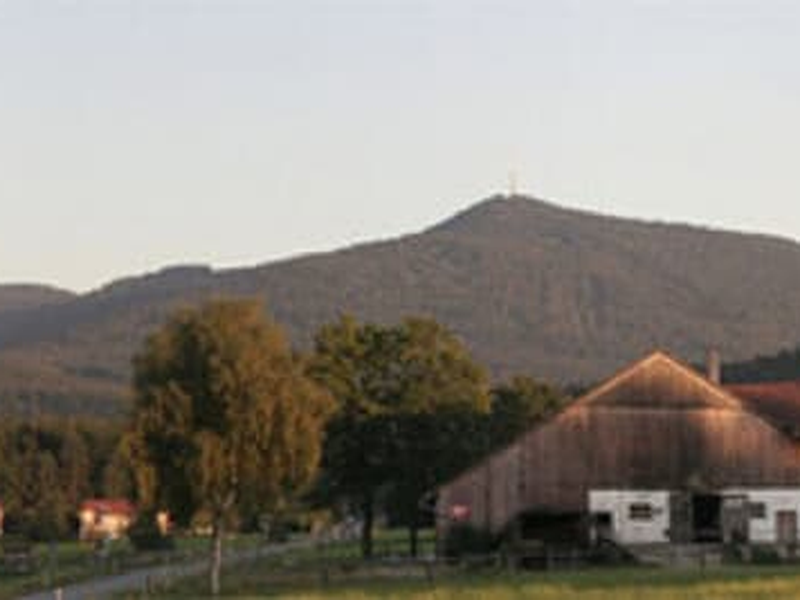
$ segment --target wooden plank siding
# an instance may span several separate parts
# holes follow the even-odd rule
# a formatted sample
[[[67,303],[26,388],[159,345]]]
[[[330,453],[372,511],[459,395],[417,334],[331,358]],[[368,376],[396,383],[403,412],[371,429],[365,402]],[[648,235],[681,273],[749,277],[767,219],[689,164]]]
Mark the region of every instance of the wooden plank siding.
[[[516,442],[440,489],[440,515],[447,515],[453,506],[469,506],[469,523],[498,532],[525,511],[587,512],[590,489],[713,490],[729,487],[784,487],[800,485],[800,450],[791,438],[747,408],[735,397],[664,353],[656,353],[596,389],[544,424],[539,425]],[[439,526],[449,526],[446,517]]]

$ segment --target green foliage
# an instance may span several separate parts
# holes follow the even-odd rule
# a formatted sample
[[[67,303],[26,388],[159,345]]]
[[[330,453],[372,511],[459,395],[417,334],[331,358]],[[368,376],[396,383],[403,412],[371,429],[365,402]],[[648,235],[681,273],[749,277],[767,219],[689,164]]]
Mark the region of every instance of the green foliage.
[[[61,539],[74,536],[77,510],[83,499],[105,495],[102,484],[97,474],[106,468],[119,435],[119,427],[111,423],[92,421],[59,420],[50,418],[29,421],[7,420],[0,427],[0,450],[4,458],[0,465],[0,489],[6,514],[6,530],[34,540],[46,540]]]
[[[454,559],[472,556],[480,556],[489,554],[497,550],[499,543],[497,537],[487,531],[468,524],[458,524],[448,529],[447,534],[443,542],[444,546],[444,555],[448,558]]]
[[[168,509],[177,522],[187,525],[197,513],[208,513],[217,543],[221,544],[223,527],[233,518],[251,518],[263,512],[277,509],[290,497],[303,489],[314,476],[320,454],[323,429],[331,404],[327,394],[306,377],[303,364],[292,352],[281,329],[266,317],[260,304],[251,301],[221,300],[175,313],[161,330],[151,336],[134,361],[135,402],[132,422],[126,440],[127,452],[135,468],[137,486],[143,506],[153,509]],[[217,562],[220,558],[221,548],[214,549]]]
[[[278,558],[264,560],[235,569],[234,576],[237,583],[233,595],[252,600],[268,600],[277,596],[285,600],[365,600],[378,598],[388,600],[671,600],[793,600],[800,598],[800,575],[796,569],[781,567],[716,567],[712,569],[615,568],[578,570],[574,569],[555,570],[548,572],[511,572],[490,567],[465,571],[461,569],[435,569],[431,578],[422,565],[415,571],[401,565],[403,576],[391,571],[376,572],[367,568],[368,576],[358,571],[343,572],[324,589],[320,589],[320,567],[313,563],[304,569],[297,567],[289,574]],[[171,593],[154,596],[174,600],[199,597],[202,592],[196,581],[186,581]]]
[[[322,328],[316,337],[316,351],[310,367],[312,375],[330,390],[337,402],[337,412],[327,431],[325,454],[325,489],[334,498],[343,498],[359,508],[365,520],[364,554],[371,553],[371,521],[376,501],[383,491],[390,510],[414,531],[422,524],[419,502],[434,486],[467,465],[476,455],[473,433],[479,415],[489,407],[487,375],[472,359],[461,341],[434,320],[409,319],[396,326],[359,325],[353,318],[345,316],[339,322]]]
[[[136,520],[129,530],[128,536],[134,548],[140,551],[166,551],[174,549],[175,545],[174,540],[171,536],[164,535],[158,527],[157,518],[157,513],[152,510],[142,512],[138,515]]]
[[[753,545],[751,548],[752,555],[750,559],[750,563],[756,565],[779,565],[785,562],[780,555],[775,547],[758,545]]]
[[[751,360],[736,363],[726,364],[723,370],[723,380],[727,383],[756,383],[800,380],[800,346],[794,349],[782,351],[774,355],[766,356],[760,355]]]
[[[496,387],[492,392],[491,415],[489,426],[489,450],[494,450],[508,445],[538,422],[559,410],[566,401],[565,397],[553,387],[528,377],[514,377],[510,383]]]
[[[120,445],[115,448],[105,462],[102,472],[101,479],[103,496],[109,498],[131,498],[135,497],[135,489],[132,470],[130,462],[126,456],[123,447]]]
[[[326,395],[304,376],[302,365],[292,352],[280,328],[265,317],[259,304],[245,301],[213,301],[198,309],[177,312],[162,330],[152,336],[134,362],[136,400],[128,447],[136,468],[138,488],[146,505],[168,507],[179,521],[187,523],[196,512],[206,510],[216,515],[226,513],[231,506],[264,510],[276,507],[287,494],[301,489],[313,476],[319,456],[322,427],[330,405]]]

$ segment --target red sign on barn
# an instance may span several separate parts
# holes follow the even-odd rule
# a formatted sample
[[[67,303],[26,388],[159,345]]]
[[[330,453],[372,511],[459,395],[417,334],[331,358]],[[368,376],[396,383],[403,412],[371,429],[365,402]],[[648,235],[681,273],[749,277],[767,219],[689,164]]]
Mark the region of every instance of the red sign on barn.
[[[450,509],[450,513],[451,519],[455,521],[462,522],[468,520],[471,515],[471,510],[469,506],[463,505],[453,505]]]

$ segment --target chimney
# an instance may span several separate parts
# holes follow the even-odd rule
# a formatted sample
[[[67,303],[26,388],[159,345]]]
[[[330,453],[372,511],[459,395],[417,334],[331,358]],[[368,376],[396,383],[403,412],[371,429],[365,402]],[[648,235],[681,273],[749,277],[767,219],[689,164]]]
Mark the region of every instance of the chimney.
[[[708,351],[707,360],[707,378],[713,383],[717,385],[722,385],[722,368],[721,357],[719,351],[713,348]]]

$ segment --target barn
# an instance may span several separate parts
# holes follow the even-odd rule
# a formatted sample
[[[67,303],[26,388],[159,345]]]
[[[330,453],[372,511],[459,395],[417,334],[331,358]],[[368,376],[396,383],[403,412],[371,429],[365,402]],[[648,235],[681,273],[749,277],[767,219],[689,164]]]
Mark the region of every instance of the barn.
[[[530,539],[571,536],[590,542],[602,537],[623,545],[743,543],[789,545],[797,544],[800,497],[800,386],[793,384],[723,387],[719,380],[719,359],[713,358],[705,375],[661,350],[623,370],[517,440],[439,489],[437,510],[439,534],[445,535],[454,525],[465,524],[496,534],[510,533]]]

